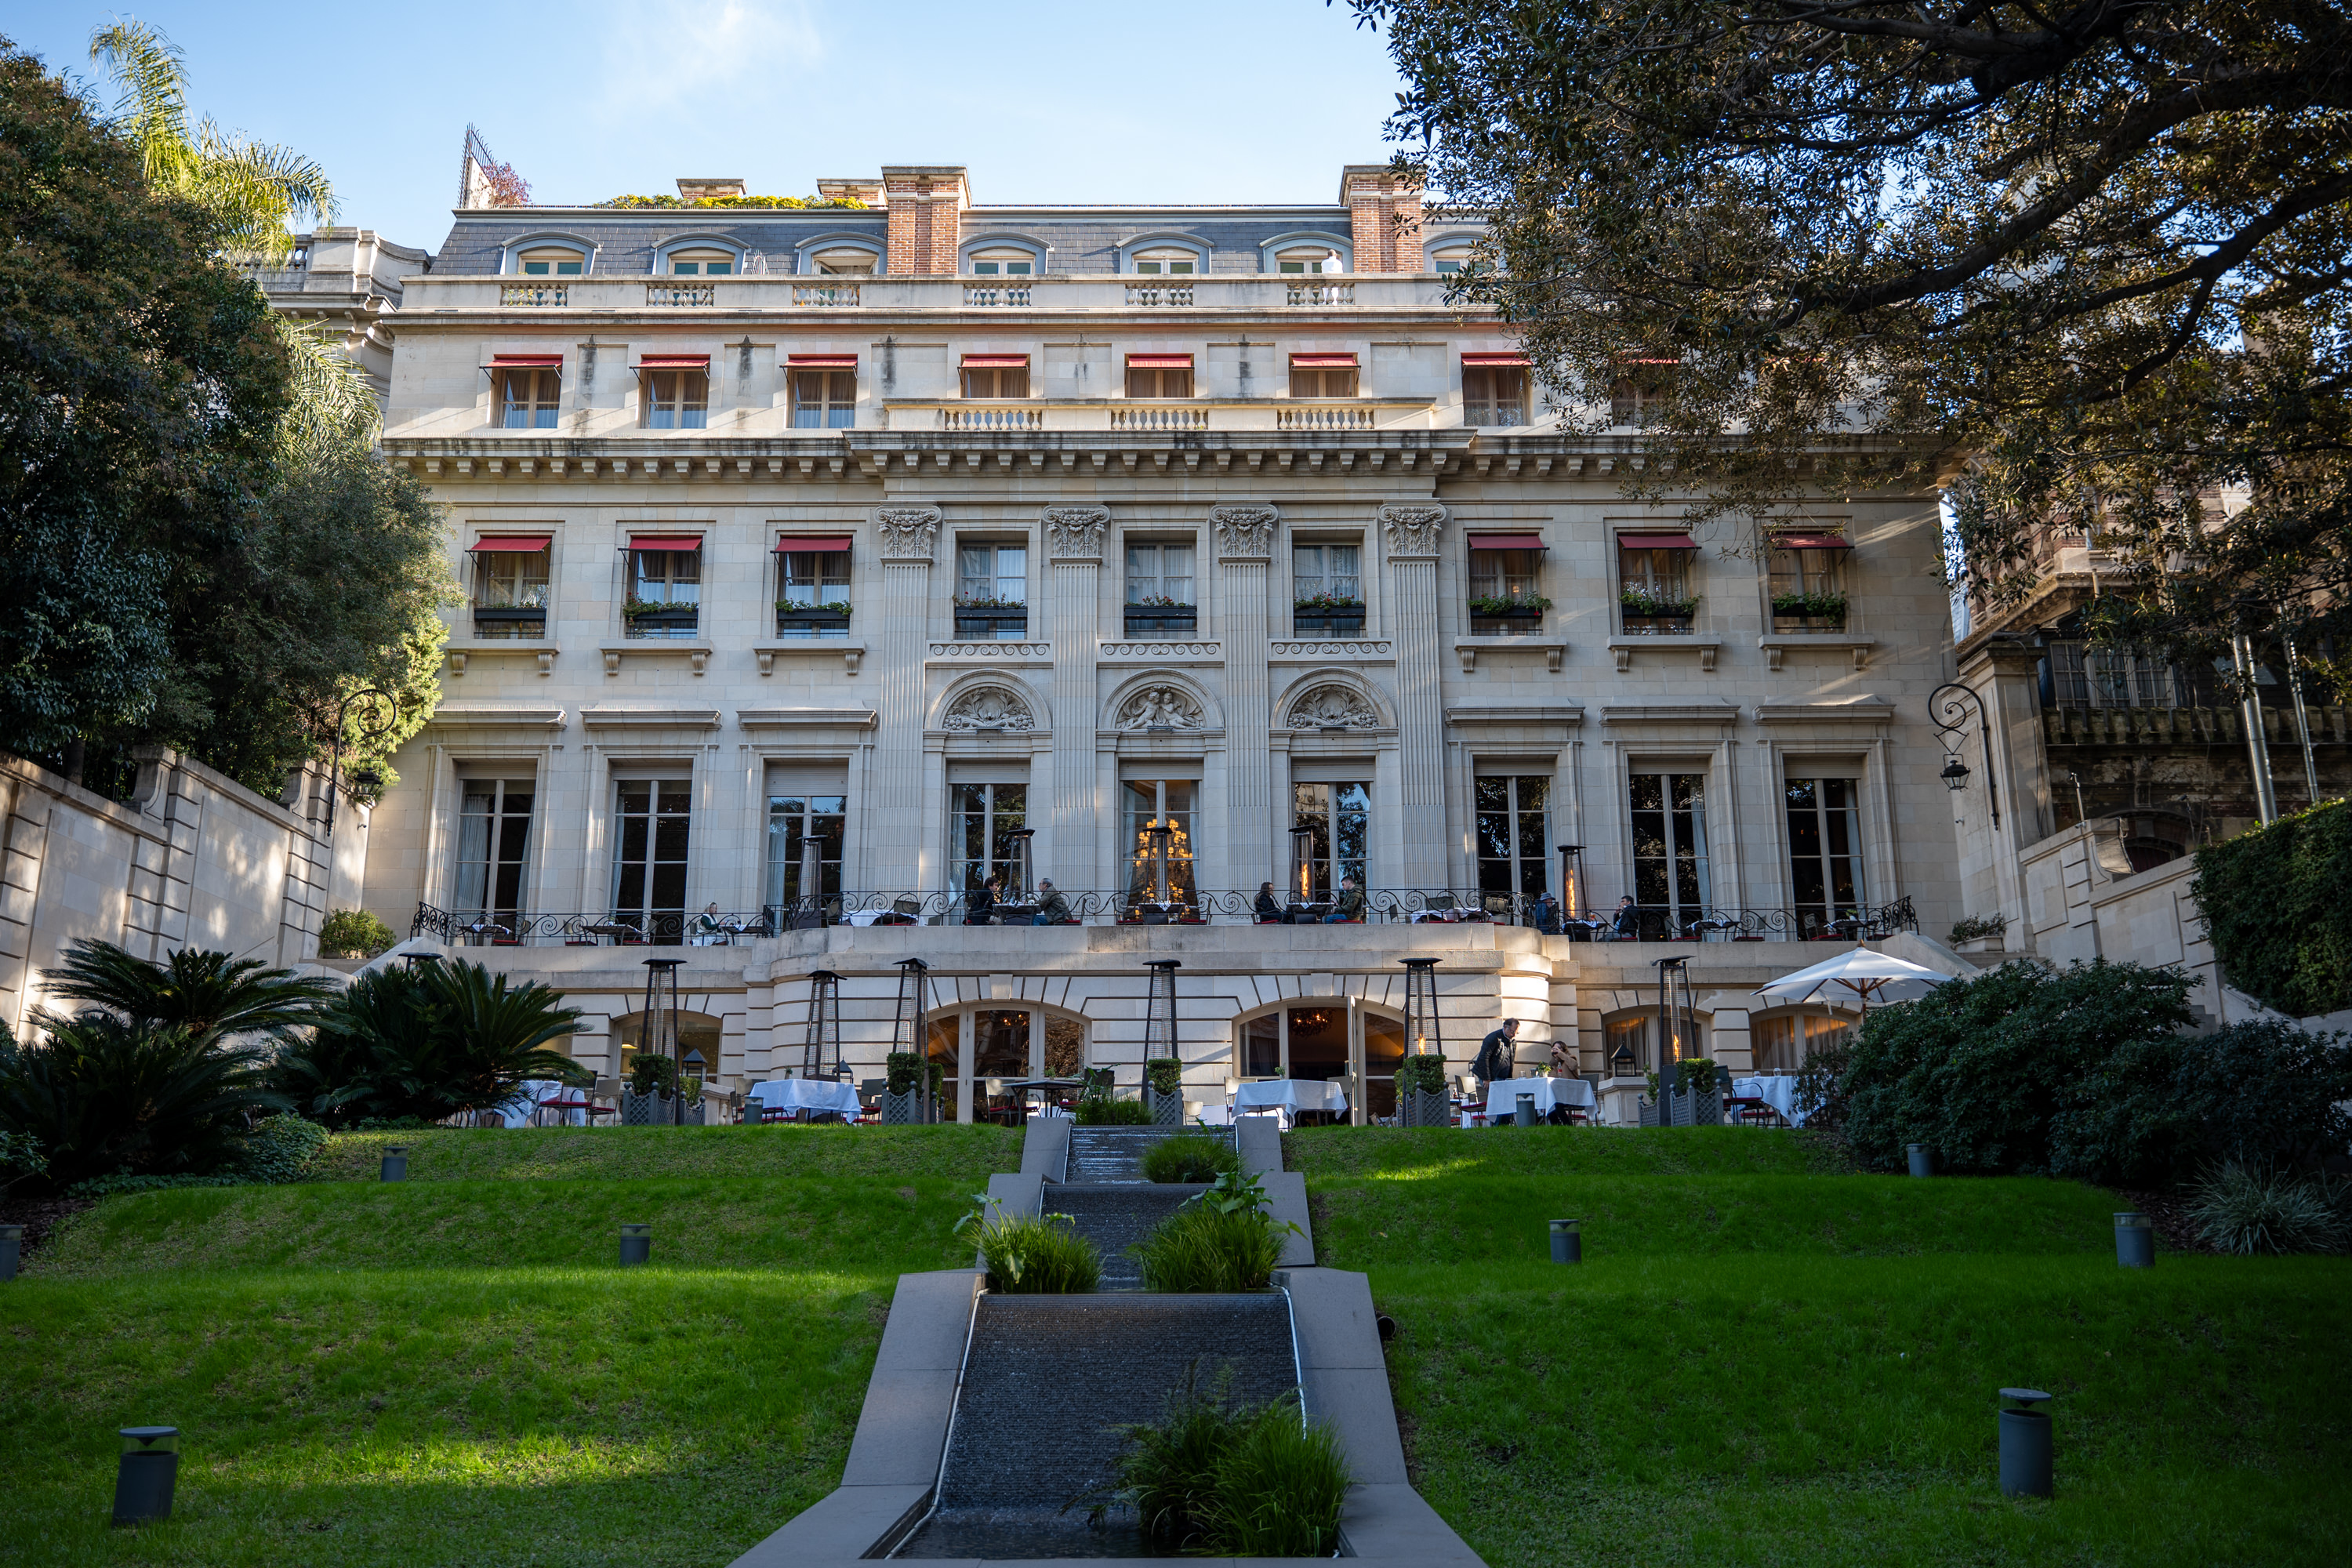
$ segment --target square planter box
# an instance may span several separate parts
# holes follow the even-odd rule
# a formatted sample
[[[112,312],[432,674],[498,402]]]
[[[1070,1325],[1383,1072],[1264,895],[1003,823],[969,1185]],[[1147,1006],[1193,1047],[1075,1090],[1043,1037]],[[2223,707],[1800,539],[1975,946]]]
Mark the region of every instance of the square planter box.
[[[1193,637],[1197,631],[1197,613],[1193,611],[1179,612],[1138,612],[1129,610],[1124,616],[1124,632],[1129,639],[1138,639],[1172,636]]]
[[[1399,1089],[1398,1095],[1399,1125],[1405,1127],[1450,1127],[1454,1123],[1449,1095],[1444,1091]]]
[[[1162,1096],[1146,1085],[1144,1091],[1144,1101],[1151,1115],[1151,1125],[1161,1127],[1181,1127],[1183,1123],[1183,1102],[1181,1089],[1177,1093]]]
[[[1361,609],[1350,612],[1320,615],[1305,612],[1294,612],[1294,637],[1300,637],[1359,638],[1364,635],[1365,614]]]
[[[913,1090],[901,1094],[886,1091],[879,1096],[880,1120],[884,1125],[916,1125],[922,1121],[920,1097]]]
[[[625,1090],[622,1094],[622,1124],[625,1126],[667,1126],[678,1121],[676,1097],[657,1095],[639,1095]],[[684,1108],[682,1124],[698,1126],[705,1123],[706,1105],[698,1099]]]
[[[777,636],[787,637],[847,637],[850,627],[850,616],[843,615],[814,612],[780,612],[777,617]]]

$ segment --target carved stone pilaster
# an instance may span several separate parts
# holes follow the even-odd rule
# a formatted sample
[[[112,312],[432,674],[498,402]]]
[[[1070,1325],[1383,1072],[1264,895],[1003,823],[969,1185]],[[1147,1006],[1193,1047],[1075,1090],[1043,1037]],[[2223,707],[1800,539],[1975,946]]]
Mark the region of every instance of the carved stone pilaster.
[[[1445,507],[1429,504],[1407,505],[1384,504],[1377,510],[1377,521],[1382,531],[1389,559],[1433,557],[1439,553],[1440,539],[1448,515]]]
[[[879,508],[875,514],[881,557],[886,560],[918,560],[929,563],[935,559],[936,543],[943,515],[937,506]]]
[[[1213,507],[1209,513],[1217,557],[1221,560],[1265,559],[1271,557],[1279,514],[1277,509],[1268,504],[1241,504]]]
[[[1099,561],[1102,553],[1103,539],[1110,515],[1108,509],[1102,505],[1049,506],[1042,512],[1048,560]]]

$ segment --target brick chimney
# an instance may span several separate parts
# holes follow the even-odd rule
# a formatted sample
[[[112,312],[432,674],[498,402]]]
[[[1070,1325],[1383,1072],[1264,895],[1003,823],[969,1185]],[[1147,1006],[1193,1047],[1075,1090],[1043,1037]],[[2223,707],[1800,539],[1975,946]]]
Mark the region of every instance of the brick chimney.
[[[1389,165],[1347,165],[1343,170],[1340,199],[1349,211],[1354,268],[1358,272],[1417,272],[1426,269],[1423,247],[1423,198],[1419,184],[1399,177]]]
[[[957,272],[961,212],[971,202],[965,166],[885,166],[882,171],[883,194],[887,206],[887,271],[896,275],[951,275]]]

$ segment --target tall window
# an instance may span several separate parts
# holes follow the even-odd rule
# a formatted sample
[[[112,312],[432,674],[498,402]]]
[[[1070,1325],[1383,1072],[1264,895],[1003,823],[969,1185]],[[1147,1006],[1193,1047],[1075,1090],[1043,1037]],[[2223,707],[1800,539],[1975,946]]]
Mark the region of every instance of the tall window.
[[[1026,355],[966,355],[961,367],[962,396],[974,399],[1017,399],[1029,397],[1029,368]]]
[[[1647,425],[1664,405],[1667,382],[1678,362],[1665,359],[1622,361],[1621,374],[1612,388],[1612,419],[1614,426]]]
[[[769,798],[767,904],[793,906],[810,897],[824,901],[838,899],[842,891],[843,852],[845,840],[846,797],[843,795],[798,793],[772,794]],[[803,874],[806,843],[813,840],[819,847],[818,884],[813,889],[803,886]]]
[[[536,638],[544,635],[547,611],[551,540],[545,536],[487,536],[471,547],[474,578],[473,611],[476,637],[487,639]]]
[[[1131,398],[1188,398],[1193,395],[1192,363],[1190,354],[1129,354],[1127,361],[1126,383],[1127,395]]]
[[[632,637],[688,638],[696,634],[698,617],[700,551],[697,549],[649,547],[628,550],[629,582],[624,614],[627,633]]]
[[[1847,605],[1843,571],[1847,551],[1816,542],[1834,536],[1782,536],[1769,554],[1769,587],[1776,630],[1843,629]]]
[[[1475,783],[1475,829],[1480,897],[1488,912],[1506,918],[1532,920],[1532,905],[1546,892],[1550,850],[1547,808],[1550,779],[1540,774],[1478,778]]]
[[[956,605],[957,637],[990,640],[1020,640],[1027,636],[1025,545],[965,544],[959,546]]]
[[[1850,1019],[1831,1015],[1812,1014],[1751,1019],[1750,1028],[1754,1067],[1759,1072],[1798,1072],[1813,1051],[1840,1047],[1847,1042],[1852,1026]]]
[[[951,785],[950,893],[961,895],[982,889],[991,875],[1013,875],[1012,847],[1006,836],[1025,827],[1025,785],[1004,784],[958,784]]]
[[[1367,783],[1302,783],[1294,784],[1294,828],[1305,829],[1310,837],[1302,846],[1294,838],[1295,847],[1307,849],[1304,862],[1293,867],[1291,891],[1314,902],[1332,899],[1343,881],[1351,879],[1359,890],[1366,889],[1370,822],[1370,788]]]
[[[1633,896],[1640,910],[1643,937],[1653,940],[1679,940],[1687,925],[1705,915],[1709,899],[1703,775],[1681,773],[1633,773],[1630,781],[1630,810],[1633,860]]]
[[[1832,921],[1858,914],[1865,900],[1858,780],[1848,778],[1789,778],[1785,792],[1793,899],[1800,932],[1808,936],[1817,934]]]
[[[1296,398],[1331,397],[1356,397],[1359,386],[1359,371],[1354,353],[1333,353],[1326,354],[1295,354],[1290,357],[1289,395]]]
[[[792,427],[800,429],[854,428],[856,375],[854,368],[793,369],[790,374]]]
[[[1349,1067],[1348,1009],[1343,1003],[1327,1002],[1282,1010],[1247,1021],[1243,1026],[1239,1065],[1243,1078],[1281,1078],[1324,1080],[1344,1077]]]
[[[1130,636],[1193,631],[1198,624],[1192,543],[1129,544],[1126,549],[1125,613]]]
[[[1538,594],[1538,577],[1543,556],[1539,536],[1473,535],[1470,541],[1468,583],[1472,635],[1511,635],[1538,630],[1547,603]]]
[[[646,427],[658,429],[699,429],[707,427],[709,376],[706,369],[679,368],[676,369],[648,369],[644,372],[643,408]]]
[[[1520,426],[1528,423],[1528,370],[1523,365],[1465,365],[1463,372],[1464,397],[1464,425],[1475,426]]]
[[[680,942],[686,904],[690,820],[690,780],[676,779],[618,780],[615,784],[615,838],[613,901],[617,922],[635,926],[650,940],[673,945]]]
[[[1692,628],[1697,602],[1690,591],[1690,564],[1696,551],[1685,535],[1619,535],[1620,610],[1625,634],[1688,633]]]
[[[788,538],[779,542],[779,569],[778,636],[785,637],[847,637],[853,604],[850,595],[851,555],[848,539]]]
[[[510,916],[522,909],[522,890],[534,795],[534,780],[525,779],[468,779],[464,781],[457,837],[454,911],[462,918]]]
[[[1123,813],[1129,867],[1128,894],[1129,905],[1160,900],[1161,853],[1155,828],[1165,826],[1166,897],[1170,902],[1191,905],[1194,890],[1193,810],[1196,784],[1188,780],[1129,780],[1122,785]]]
[[[556,426],[560,400],[560,369],[547,366],[507,366],[496,370],[500,426],[509,429],[549,429]]]
[[[1299,636],[1358,636],[1363,631],[1364,613],[1360,571],[1361,546],[1354,544],[1302,543],[1294,545],[1294,634]]]

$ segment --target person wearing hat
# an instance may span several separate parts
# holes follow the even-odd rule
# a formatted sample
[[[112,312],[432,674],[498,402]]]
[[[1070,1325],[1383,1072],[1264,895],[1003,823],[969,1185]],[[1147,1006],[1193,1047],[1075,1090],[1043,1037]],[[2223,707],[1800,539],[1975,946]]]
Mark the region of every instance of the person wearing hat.
[[[1040,906],[1032,924],[1041,927],[1066,923],[1072,919],[1069,906],[1066,897],[1050,879],[1041,879],[1038,884]]]

